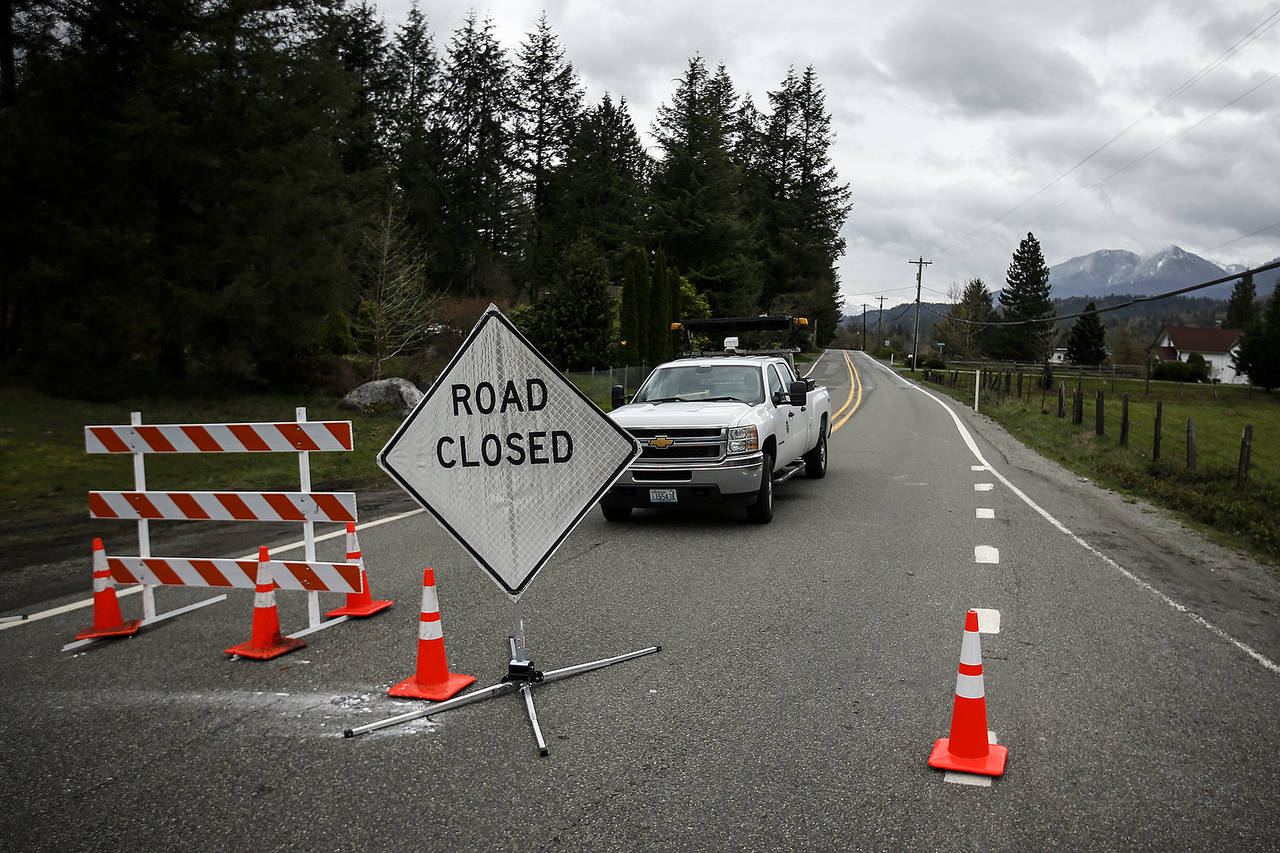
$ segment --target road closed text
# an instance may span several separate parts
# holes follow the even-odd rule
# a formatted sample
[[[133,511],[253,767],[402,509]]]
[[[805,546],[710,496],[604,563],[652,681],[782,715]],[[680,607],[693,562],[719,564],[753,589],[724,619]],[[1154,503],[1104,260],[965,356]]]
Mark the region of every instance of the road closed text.
[[[501,464],[520,465],[558,464],[569,462],[573,454],[572,435],[564,429],[540,430],[484,433],[478,437],[473,435],[441,436],[436,443],[436,458],[442,468],[492,466]],[[452,413],[454,417],[467,418],[498,414],[535,412],[544,409],[547,403],[547,387],[541,379],[531,378],[520,383],[510,379],[500,388],[486,381],[475,385],[455,384],[451,386]]]

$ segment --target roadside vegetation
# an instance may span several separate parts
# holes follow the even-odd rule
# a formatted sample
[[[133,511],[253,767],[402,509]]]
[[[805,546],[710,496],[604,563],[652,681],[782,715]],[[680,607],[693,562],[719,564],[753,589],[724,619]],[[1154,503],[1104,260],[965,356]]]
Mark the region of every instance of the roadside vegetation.
[[[1017,375],[1011,376],[1009,394],[991,388],[986,377],[979,395],[979,411],[996,421],[1033,450],[1106,487],[1167,509],[1214,541],[1244,551],[1261,560],[1280,567],[1280,395],[1248,387],[1072,375],[1065,372],[1053,379],[1051,388],[1039,387],[1040,373],[1022,375],[1023,396],[1017,396]],[[974,406],[974,372],[959,372],[953,388],[951,371],[933,371],[925,385]],[[1244,426],[1253,426],[1247,482],[1236,485]],[[1128,447],[1121,447],[1122,397],[1129,396]],[[1195,420],[1195,470],[1188,468],[1188,419]],[[1083,399],[1081,423],[1072,423],[1073,396],[1078,386]],[[1097,392],[1103,391],[1103,435],[1096,435]],[[1162,404],[1159,458],[1155,459],[1155,426],[1157,403]],[[1065,416],[1058,417],[1058,384],[1065,384]],[[924,373],[905,373],[922,382]]]

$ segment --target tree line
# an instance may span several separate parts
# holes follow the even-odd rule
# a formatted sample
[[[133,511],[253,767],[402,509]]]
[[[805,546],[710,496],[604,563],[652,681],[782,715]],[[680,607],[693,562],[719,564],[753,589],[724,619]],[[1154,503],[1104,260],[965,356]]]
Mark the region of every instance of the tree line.
[[[376,363],[423,344],[444,300],[498,301],[553,361],[565,368],[655,361],[671,354],[670,322],[688,313],[754,314],[766,311],[809,316],[819,346],[835,335],[841,304],[836,266],[851,197],[829,158],[833,138],[823,88],[813,68],[789,69],[763,110],[736,88],[726,68],[690,58],[651,128],[655,154],[646,151],[622,95],[587,104],[584,86],[544,14],[514,51],[497,42],[492,23],[473,14],[443,40],[416,6],[390,31],[371,3],[329,0],[6,0],[0,33],[0,356],[8,376],[42,382],[67,393],[105,395],[158,387],[296,387],[312,381],[324,354],[359,348]]]
[[[1046,363],[1060,337],[1055,328],[1056,310],[1052,300],[1049,273],[1037,238],[1028,232],[1013,256],[1006,275],[1006,287],[998,292],[999,311],[987,286],[978,277],[968,281],[962,290],[953,295],[955,302],[933,331],[948,358],[964,361],[982,359]],[[1280,284],[1265,303],[1258,299],[1252,275],[1247,272],[1237,281],[1226,307],[1223,327],[1242,331],[1239,350],[1232,358],[1235,369],[1249,377],[1250,383],[1268,390],[1280,386]],[[1065,361],[1070,364],[1097,366],[1113,360],[1097,302],[1089,299],[1065,335]],[[1185,364],[1167,365],[1171,378],[1209,379],[1203,357],[1196,354],[1197,363],[1188,371]],[[1149,360],[1149,355],[1141,348],[1141,361]],[[1127,299],[1115,296],[1113,303]]]

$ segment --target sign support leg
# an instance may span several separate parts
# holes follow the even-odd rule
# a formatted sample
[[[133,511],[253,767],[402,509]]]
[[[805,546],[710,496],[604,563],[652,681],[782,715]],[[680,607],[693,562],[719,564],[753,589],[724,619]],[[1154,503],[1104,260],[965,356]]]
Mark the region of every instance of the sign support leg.
[[[424,708],[344,731],[344,737],[348,738],[459,707],[477,701],[513,692],[518,689],[522,693],[540,756],[547,756],[549,752],[538,719],[532,696],[532,689],[535,685],[560,679],[631,660],[661,651],[661,646],[651,646],[611,657],[561,668],[544,673],[536,671],[526,655],[523,618],[517,601],[513,613],[516,636],[509,637],[510,658],[508,675],[496,684],[439,702],[434,702]]]

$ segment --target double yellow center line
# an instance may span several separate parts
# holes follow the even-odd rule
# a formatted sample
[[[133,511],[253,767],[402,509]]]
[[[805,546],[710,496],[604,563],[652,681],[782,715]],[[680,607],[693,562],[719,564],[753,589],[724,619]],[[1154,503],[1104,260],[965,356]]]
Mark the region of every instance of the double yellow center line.
[[[848,397],[843,405],[833,416],[832,433],[842,427],[854,413],[860,405],[862,398],[862,388],[859,374],[848,351],[840,350],[849,374],[850,388]]]

